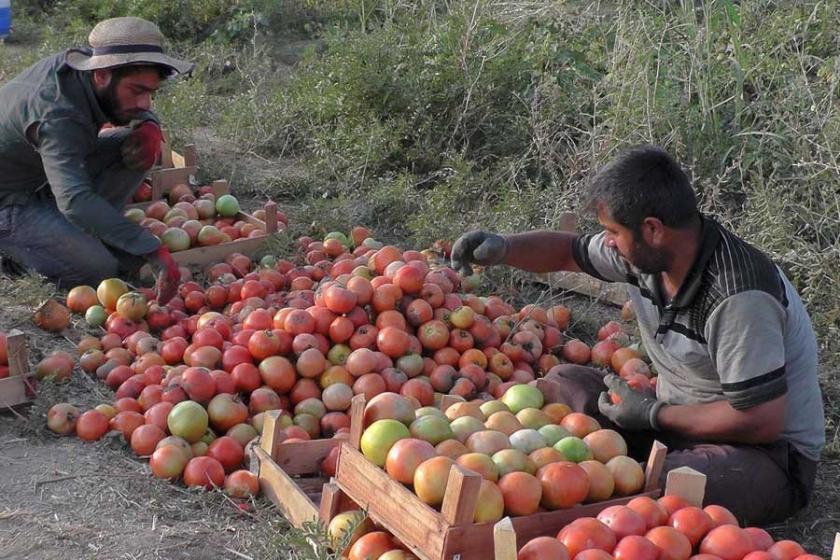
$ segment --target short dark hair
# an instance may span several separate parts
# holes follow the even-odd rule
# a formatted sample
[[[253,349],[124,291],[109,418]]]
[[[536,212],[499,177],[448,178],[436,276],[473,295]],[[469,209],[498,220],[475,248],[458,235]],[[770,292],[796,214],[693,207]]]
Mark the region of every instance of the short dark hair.
[[[653,145],[642,145],[624,151],[598,172],[587,188],[585,194],[585,203],[588,208],[596,208],[602,204],[612,219],[638,234],[645,217],[656,217],[667,227],[682,229],[692,224],[697,213],[697,202],[695,193],[686,174],[675,160],[661,147]]]
[[[116,82],[125,77],[128,76],[145,71],[153,70],[157,72],[160,79],[164,80],[173,75],[173,69],[167,66],[159,64],[150,64],[144,63],[142,64],[133,64],[120,66],[111,68],[112,75],[112,79]]]

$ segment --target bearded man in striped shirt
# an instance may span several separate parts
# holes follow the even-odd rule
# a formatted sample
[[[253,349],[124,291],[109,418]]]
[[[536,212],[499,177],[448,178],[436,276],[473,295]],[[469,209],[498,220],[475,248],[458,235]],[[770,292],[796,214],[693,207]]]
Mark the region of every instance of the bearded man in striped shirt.
[[[727,506],[744,523],[756,525],[782,520],[808,504],[820,455],[825,442],[825,422],[818,378],[817,345],[811,322],[801,300],[782,270],[765,254],[699,211],[690,181],[677,162],[660,147],[645,145],[626,151],[598,172],[587,188],[587,206],[595,211],[603,230],[593,235],[554,231],[536,231],[504,236],[474,230],[457,239],[452,252],[452,267],[469,273],[471,263],[486,265],[504,264],[533,272],[580,271],[604,281],[626,283],[636,313],[643,344],[658,375],[656,390],[633,390],[625,380],[594,368],[565,364],[553,368],[547,377],[558,382],[555,398],[621,431],[635,457],[641,459],[655,438],[669,446],[664,472],[687,465],[707,475],[706,502]],[[609,392],[620,397],[614,405]]]

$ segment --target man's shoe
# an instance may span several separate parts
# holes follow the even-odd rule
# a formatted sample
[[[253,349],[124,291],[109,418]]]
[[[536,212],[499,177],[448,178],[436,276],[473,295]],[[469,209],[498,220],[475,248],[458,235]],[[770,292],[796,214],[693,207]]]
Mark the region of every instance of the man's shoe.
[[[11,276],[19,276],[24,274],[27,272],[26,268],[16,262],[12,260],[7,257],[0,255],[0,273],[2,273]]]

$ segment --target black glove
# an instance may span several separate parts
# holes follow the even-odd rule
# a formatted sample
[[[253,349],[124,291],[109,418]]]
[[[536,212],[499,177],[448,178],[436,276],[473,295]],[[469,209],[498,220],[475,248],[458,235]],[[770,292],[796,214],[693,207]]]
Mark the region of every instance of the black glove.
[[[644,391],[637,391],[630,387],[625,380],[613,374],[604,377],[604,382],[611,392],[616,394],[620,399],[619,404],[612,404],[608,392],[601,392],[598,403],[599,411],[617,425],[622,428],[635,431],[648,430],[659,430],[657,415],[660,409],[665,406],[664,402],[658,400],[652,392]]]
[[[473,273],[471,265],[473,263],[486,266],[498,264],[504,261],[509,251],[510,243],[505,237],[496,234],[479,231],[472,231],[459,237],[453,246],[451,256],[452,268],[467,276]]]

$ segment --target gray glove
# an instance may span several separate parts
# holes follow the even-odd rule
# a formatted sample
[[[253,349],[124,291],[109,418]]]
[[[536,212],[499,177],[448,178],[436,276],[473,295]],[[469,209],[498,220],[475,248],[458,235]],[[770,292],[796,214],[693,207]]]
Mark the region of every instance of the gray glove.
[[[453,246],[451,256],[452,268],[467,276],[473,274],[471,263],[487,266],[498,264],[504,261],[510,249],[510,242],[504,237],[496,234],[479,231],[472,231],[460,236]]]
[[[604,377],[604,382],[611,392],[616,394],[621,400],[619,404],[613,405],[607,392],[601,392],[598,403],[599,411],[617,425],[622,428],[635,431],[648,430],[659,430],[657,415],[665,403],[656,399],[655,395],[650,392],[642,392],[632,389],[625,380],[613,374]]]

